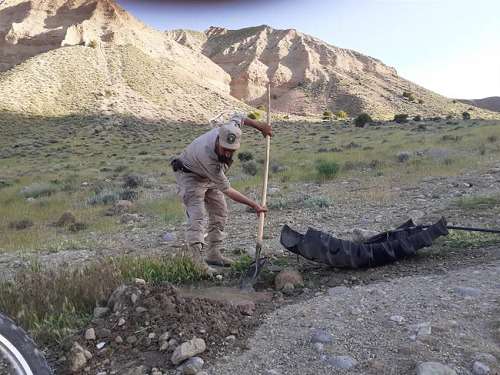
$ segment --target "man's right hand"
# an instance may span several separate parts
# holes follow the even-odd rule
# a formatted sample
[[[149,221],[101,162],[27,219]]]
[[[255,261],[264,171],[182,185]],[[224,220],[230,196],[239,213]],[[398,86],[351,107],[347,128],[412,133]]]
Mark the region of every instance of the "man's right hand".
[[[253,207],[256,212],[257,216],[259,217],[261,213],[264,213],[264,215],[266,214],[268,210],[267,207],[263,206],[258,205],[260,204],[255,204],[254,207]]]

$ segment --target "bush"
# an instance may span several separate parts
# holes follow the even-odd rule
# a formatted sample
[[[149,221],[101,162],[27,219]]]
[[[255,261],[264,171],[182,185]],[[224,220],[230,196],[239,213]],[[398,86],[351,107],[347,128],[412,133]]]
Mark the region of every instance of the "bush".
[[[254,112],[250,112],[247,116],[248,116],[248,118],[255,120],[260,120],[261,116],[261,114],[259,112],[255,111]]]
[[[20,192],[21,195],[26,198],[38,198],[44,196],[49,196],[53,194],[58,191],[58,186],[54,184],[44,183],[34,183],[30,185],[23,187]]]
[[[465,112],[462,113],[462,116],[464,120],[470,120],[471,118],[471,117],[470,113],[465,111]]]
[[[416,99],[413,93],[408,91],[404,91],[406,92],[403,92],[402,96],[406,98],[410,101],[414,101]]]
[[[424,102],[424,100],[420,99],[418,101],[419,104],[423,104]]]
[[[258,169],[257,167],[257,163],[253,160],[248,160],[250,161],[243,162],[241,166],[244,173],[249,175],[254,176],[257,174]]]
[[[394,121],[398,123],[407,123],[408,121],[408,114],[396,114],[394,117]]]
[[[325,120],[332,120],[333,116],[333,113],[330,111],[325,111],[324,110],[322,119]]]
[[[365,124],[373,121],[371,117],[371,116],[366,113],[361,113],[360,115],[356,117],[355,122],[355,126],[358,127],[363,127]]]
[[[339,119],[344,120],[348,118],[348,113],[344,111],[339,111],[335,113],[336,118]]]
[[[244,162],[249,161],[254,159],[254,157],[252,153],[251,152],[243,151],[239,153],[238,154],[238,159],[242,162]]]
[[[340,169],[340,167],[338,163],[334,161],[318,160],[317,159],[315,167],[319,178],[325,180],[334,178],[338,173]]]
[[[307,197],[303,202],[304,207],[309,208],[326,208],[330,207],[332,203],[330,198],[319,196],[316,197]]]
[[[141,176],[131,174],[124,177],[124,181],[123,186],[125,188],[136,188],[142,185],[143,185],[144,180],[143,179]]]
[[[421,121],[422,121],[422,119],[421,115],[417,115],[413,117],[413,120],[418,122]]]

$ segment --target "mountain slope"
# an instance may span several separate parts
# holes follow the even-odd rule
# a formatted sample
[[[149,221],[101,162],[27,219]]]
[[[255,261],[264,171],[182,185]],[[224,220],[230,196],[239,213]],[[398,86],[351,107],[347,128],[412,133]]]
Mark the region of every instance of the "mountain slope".
[[[45,115],[61,115],[83,111],[115,112],[150,117],[161,117],[176,120],[205,120],[226,108],[247,109],[246,105],[229,95],[230,76],[204,55],[180,44],[163,33],[146,26],[122,9],[112,0],[7,0],[0,4],[0,72],[0,95],[7,100],[0,101],[0,110]]]
[[[390,118],[397,113],[428,115],[459,115],[468,107],[423,88],[399,76],[395,69],[384,64],[380,61],[351,50],[334,47],[316,38],[299,32],[293,29],[279,30],[264,25],[256,27],[234,30],[215,27],[210,28],[202,35],[196,32],[180,30],[171,31],[166,33],[179,42],[196,51],[200,51],[225,70],[231,77],[231,95],[252,105],[261,105],[265,100],[265,87],[270,81],[273,88],[273,107],[280,111],[298,114],[319,114],[326,110],[344,110],[354,115],[365,111],[376,117]],[[478,111],[486,117],[492,114]],[[412,101],[402,95],[406,92]]]
[[[484,109],[497,112],[500,112],[500,97],[496,96],[492,97],[489,97],[481,99],[459,99],[459,101],[465,104],[475,106]]]

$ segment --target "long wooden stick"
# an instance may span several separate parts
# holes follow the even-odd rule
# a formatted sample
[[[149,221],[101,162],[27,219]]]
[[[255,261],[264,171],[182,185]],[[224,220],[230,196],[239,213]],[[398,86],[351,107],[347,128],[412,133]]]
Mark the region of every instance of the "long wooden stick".
[[[266,136],[266,151],[262,191],[262,206],[266,206],[267,200],[267,191],[269,170],[270,150],[270,136]],[[264,224],[265,214],[260,212],[259,218],[256,253],[256,262],[259,256],[262,249],[263,239]],[[271,110],[271,98],[270,94],[271,86],[269,82],[267,90],[267,125],[270,126],[271,122],[270,114]]]

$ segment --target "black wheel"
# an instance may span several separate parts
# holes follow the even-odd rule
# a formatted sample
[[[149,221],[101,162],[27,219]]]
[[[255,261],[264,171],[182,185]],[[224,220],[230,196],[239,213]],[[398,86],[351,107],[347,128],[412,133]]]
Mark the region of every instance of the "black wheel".
[[[47,364],[42,352],[38,349],[33,341],[26,332],[15,324],[11,319],[0,313],[0,375],[52,375],[53,373]]]

